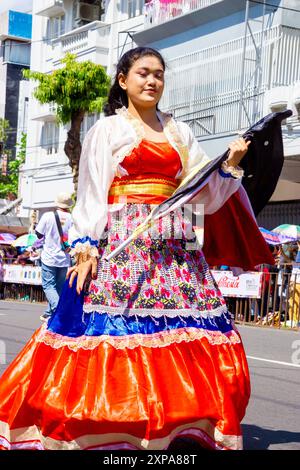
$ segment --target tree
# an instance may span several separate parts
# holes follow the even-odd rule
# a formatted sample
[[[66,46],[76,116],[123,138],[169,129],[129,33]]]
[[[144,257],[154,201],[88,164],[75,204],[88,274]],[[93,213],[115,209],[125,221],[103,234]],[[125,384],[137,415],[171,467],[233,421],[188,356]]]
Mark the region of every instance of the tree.
[[[0,143],[4,146],[7,139],[7,133],[10,128],[10,125],[8,120],[1,118],[0,119]]]
[[[15,198],[18,196],[19,174],[20,169],[21,165],[25,162],[26,150],[26,139],[27,135],[23,132],[21,136],[21,140],[19,144],[16,145],[19,147],[16,157],[14,160],[9,161],[7,171],[7,175],[1,175],[0,180],[0,198],[6,198],[11,197]]]
[[[100,112],[102,109],[107,97],[110,84],[110,80],[103,66],[95,64],[91,61],[77,62],[76,55],[68,53],[60,62],[65,66],[56,70],[48,74],[29,70],[23,70],[24,77],[38,81],[39,83],[34,92],[35,97],[41,104],[50,103],[56,103],[56,115],[58,123],[64,124],[71,123],[70,128],[67,134],[67,139],[65,143],[64,150],[69,159],[69,163],[72,169],[75,190],[77,192],[78,170],[81,151],[80,130],[85,113]]]

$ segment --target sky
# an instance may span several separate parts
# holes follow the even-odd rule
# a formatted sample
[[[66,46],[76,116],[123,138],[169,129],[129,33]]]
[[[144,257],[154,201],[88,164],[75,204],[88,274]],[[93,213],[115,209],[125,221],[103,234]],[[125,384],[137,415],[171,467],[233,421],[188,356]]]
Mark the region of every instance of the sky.
[[[31,11],[32,7],[32,0],[0,0],[0,13],[9,9],[12,10],[18,11],[25,12],[29,13]]]

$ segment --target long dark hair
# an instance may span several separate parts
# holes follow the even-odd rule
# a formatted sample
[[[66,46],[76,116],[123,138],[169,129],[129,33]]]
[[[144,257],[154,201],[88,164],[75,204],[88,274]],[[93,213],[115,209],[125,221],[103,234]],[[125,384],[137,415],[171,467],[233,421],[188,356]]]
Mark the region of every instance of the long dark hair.
[[[126,91],[121,88],[119,84],[118,77],[121,72],[126,76],[133,65],[135,61],[145,56],[154,56],[158,58],[162,65],[165,71],[166,66],[165,62],[161,54],[156,50],[152,48],[148,47],[137,47],[126,52],[120,59],[117,65],[116,73],[114,82],[110,89],[108,100],[104,107],[104,115],[109,116],[115,114],[115,110],[124,106],[128,108],[128,100]]]

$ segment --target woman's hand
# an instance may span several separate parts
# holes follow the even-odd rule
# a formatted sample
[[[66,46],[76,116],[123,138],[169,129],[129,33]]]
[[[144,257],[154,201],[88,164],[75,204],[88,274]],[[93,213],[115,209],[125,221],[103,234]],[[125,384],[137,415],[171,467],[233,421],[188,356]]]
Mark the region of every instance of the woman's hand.
[[[83,288],[83,286],[88,275],[91,271],[92,278],[95,279],[97,278],[97,259],[93,257],[88,260],[79,264],[69,268],[66,277],[67,280],[69,277],[69,286],[72,287],[74,279],[77,276],[76,290],[79,295]]]
[[[230,166],[234,167],[238,166],[240,162],[246,153],[247,153],[249,145],[250,145],[251,141],[246,141],[242,138],[240,138],[236,140],[229,144],[229,148],[230,150],[227,161],[227,165]]]

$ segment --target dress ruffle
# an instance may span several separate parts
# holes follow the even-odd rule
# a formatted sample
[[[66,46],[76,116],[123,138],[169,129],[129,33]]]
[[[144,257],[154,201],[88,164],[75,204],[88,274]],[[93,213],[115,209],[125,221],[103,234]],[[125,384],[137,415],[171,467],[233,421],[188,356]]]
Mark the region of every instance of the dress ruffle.
[[[137,346],[119,349],[108,341],[103,341],[90,347],[69,348],[72,339],[66,337],[66,344],[62,344],[64,338],[41,328],[5,372],[1,380],[0,399],[0,444],[5,448],[20,449],[24,448],[57,449],[120,449],[124,448],[147,449],[166,449],[175,436],[188,436],[213,449],[240,449],[242,445],[240,422],[243,417],[249,396],[248,368],[242,345],[236,332],[225,335],[212,333],[219,341],[210,341],[208,333],[188,341],[173,342],[162,347]],[[99,337],[90,337],[91,342]]]

